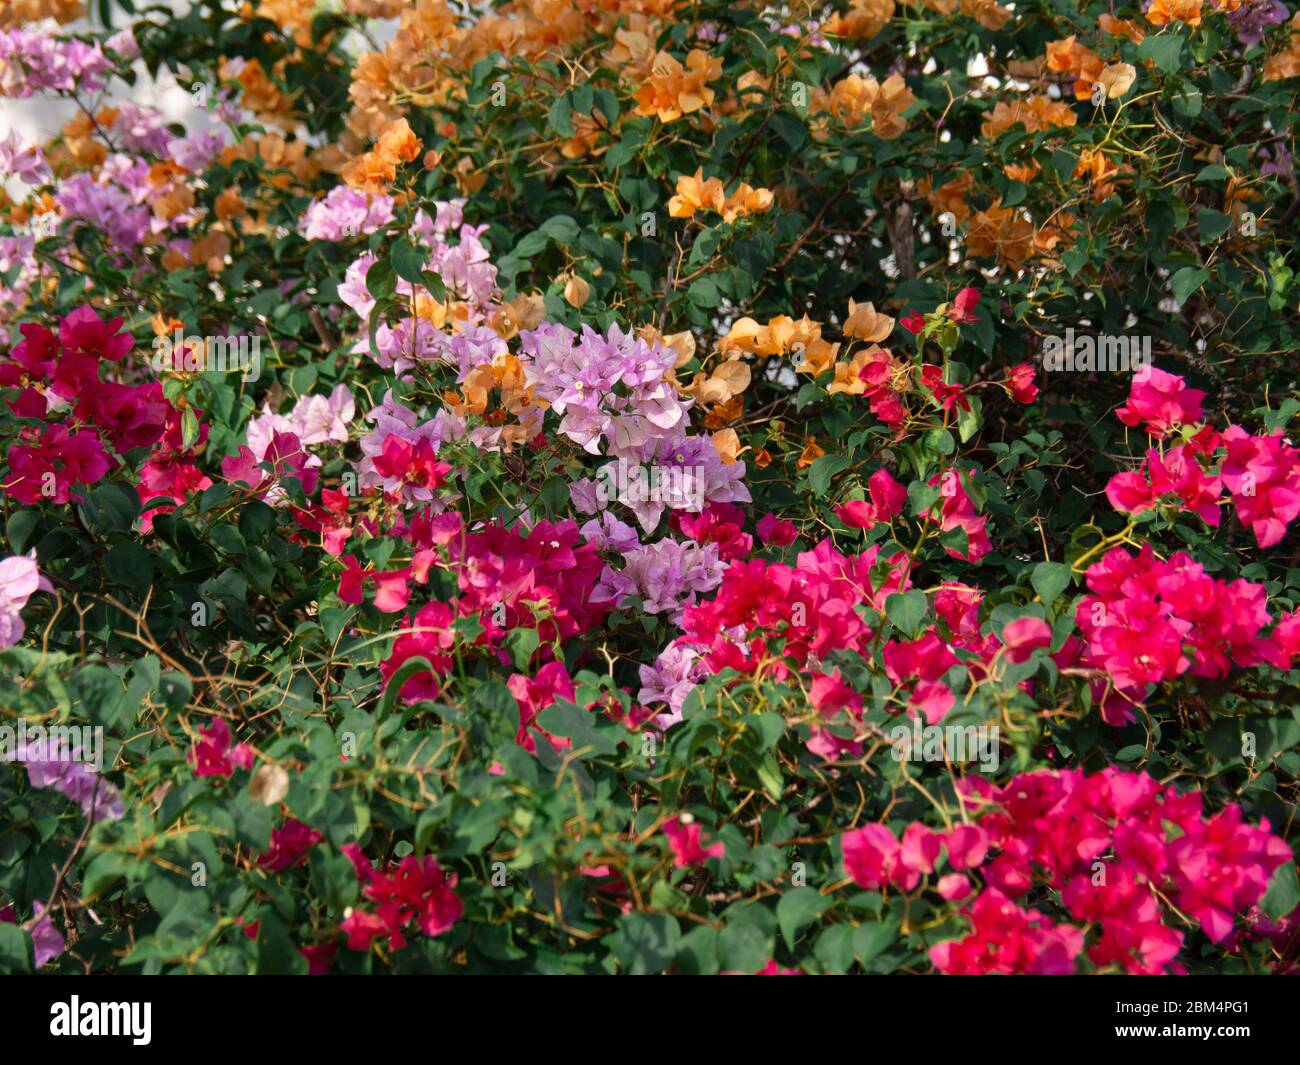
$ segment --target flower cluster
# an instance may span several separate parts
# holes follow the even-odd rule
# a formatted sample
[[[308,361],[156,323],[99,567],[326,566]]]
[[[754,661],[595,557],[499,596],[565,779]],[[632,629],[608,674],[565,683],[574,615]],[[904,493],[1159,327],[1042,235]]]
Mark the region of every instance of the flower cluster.
[[[950,973],[1072,972],[1081,952],[1097,967],[1115,965],[1132,974],[1173,971],[1185,935],[1167,922],[1176,914],[1195,922],[1214,943],[1227,940],[1235,919],[1262,898],[1275,868],[1293,858],[1289,846],[1262,821],[1258,827],[1246,824],[1234,803],[1206,818],[1199,792],[1182,793],[1143,774],[1110,768],[1089,776],[1081,770],[1026,772],[999,788],[975,777],[962,780],[965,806],[974,811],[974,821],[940,833],[914,822],[899,839],[884,825],[869,825],[842,836],[845,871],[859,886],[915,891],[923,877],[937,872],[943,852],[952,872],[939,878],[936,889],[947,899],[961,899],[971,892],[970,876],[977,873],[987,886],[961,911],[972,925],[968,935],[933,946],[930,956],[939,970]],[[1040,882],[1059,895],[1064,913],[1084,927],[1056,923],[1049,915],[1015,904]]]

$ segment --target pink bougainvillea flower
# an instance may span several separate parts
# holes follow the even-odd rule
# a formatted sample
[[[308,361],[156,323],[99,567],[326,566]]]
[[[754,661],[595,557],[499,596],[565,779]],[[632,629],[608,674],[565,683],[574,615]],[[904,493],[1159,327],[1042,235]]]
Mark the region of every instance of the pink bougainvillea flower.
[[[37,919],[36,923],[29,929],[34,948],[34,964],[36,969],[42,968],[51,961],[63,954],[66,949],[65,938],[54,926],[43,902],[33,902],[33,911]]]
[[[1260,547],[1271,547],[1281,541],[1288,525],[1300,515],[1300,452],[1286,443],[1280,429],[1268,436],[1253,436],[1234,424],[1222,436],[1227,451],[1219,474],[1228,490],[1239,520],[1252,530]]]
[[[1013,664],[1019,664],[1027,661],[1035,650],[1048,646],[1051,642],[1051,629],[1042,619],[1034,617],[1022,617],[1014,620],[1006,625],[1002,633],[1002,640],[1005,647],[1004,657]]]
[[[1083,949],[1084,931],[1069,924],[1058,924],[1036,911],[1019,907],[999,891],[991,888],[981,893],[963,913],[971,923],[971,931],[964,938],[938,943],[930,949],[930,957],[939,971],[953,975],[1006,974],[1058,975],[1074,972],[1076,959]]]
[[[869,824],[845,833],[840,837],[845,872],[859,887],[875,890],[900,880],[905,890],[911,890],[919,880],[919,873],[904,866],[901,857],[902,847],[892,831],[883,824]]]
[[[851,528],[862,528],[869,529],[877,525],[877,514],[875,506],[867,500],[854,500],[837,506],[833,509],[836,515],[843,524]]]
[[[915,311],[909,311],[904,314],[899,323],[907,330],[915,335],[919,335],[925,329],[925,319]]]
[[[809,699],[813,706],[824,717],[832,717],[845,708],[855,715],[860,715],[862,706],[862,696],[843,680],[838,670],[833,670],[830,674],[820,673],[814,676],[810,686]]]
[[[1143,424],[1149,434],[1159,437],[1182,425],[1195,423],[1201,420],[1204,391],[1187,388],[1183,377],[1160,370],[1150,363],[1135,371],[1127,403],[1116,410],[1116,414],[1124,424],[1131,426]]]
[[[944,844],[947,849],[949,863],[954,870],[967,870],[977,868],[982,865],[988,852],[989,840],[988,834],[979,825],[961,824],[949,830],[944,836]]]
[[[887,469],[881,468],[871,475],[868,481],[869,493],[878,521],[889,522],[898,516],[907,500],[907,489],[890,474]]]
[[[662,829],[667,838],[674,857],[674,865],[678,868],[701,864],[712,858],[722,858],[725,853],[725,845],[719,840],[705,847],[702,842],[702,826],[689,815],[676,815],[664,822]]]

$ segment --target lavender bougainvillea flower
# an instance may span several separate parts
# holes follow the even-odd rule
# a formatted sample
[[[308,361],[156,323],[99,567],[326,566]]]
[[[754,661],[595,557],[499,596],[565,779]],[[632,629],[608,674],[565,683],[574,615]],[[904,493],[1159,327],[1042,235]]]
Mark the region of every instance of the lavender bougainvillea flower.
[[[42,902],[34,902],[33,907],[34,913],[38,919],[29,931],[33,940],[35,968],[39,969],[64,953],[66,946],[64,938],[54,926]]]
[[[52,584],[40,573],[34,549],[30,554],[9,557],[0,562],[0,649],[14,646],[23,636],[25,627],[21,614],[30,597],[38,591],[53,592]]]

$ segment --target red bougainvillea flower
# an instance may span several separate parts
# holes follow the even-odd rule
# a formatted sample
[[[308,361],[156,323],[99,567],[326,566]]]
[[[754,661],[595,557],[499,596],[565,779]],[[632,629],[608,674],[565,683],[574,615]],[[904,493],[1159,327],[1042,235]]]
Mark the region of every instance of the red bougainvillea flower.
[[[907,311],[900,320],[900,324],[907,330],[915,335],[919,335],[925,329],[925,319],[915,311]]]
[[[970,411],[970,404],[963,387],[959,384],[945,383],[943,379],[943,368],[934,364],[928,364],[921,369],[921,382],[928,389],[945,412],[950,412],[955,405],[965,411]]]
[[[117,317],[105,321],[90,307],[79,307],[59,322],[59,342],[63,355],[85,355],[112,361],[119,361],[132,350],[135,342],[130,334],[120,332],[124,319]]]
[[[407,856],[392,870],[384,872],[375,869],[356,844],[349,844],[342,849],[352,862],[359,881],[363,882],[362,894],[376,905],[374,913],[355,908],[350,909],[339,927],[348,936],[347,947],[353,950],[368,950],[375,937],[387,935],[389,951],[401,950],[407,943],[405,932],[413,921],[423,935],[436,937],[448,931],[463,915],[463,902],[453,890],[457,882],[457,874],[445,872],[433,856]]]
[[[725,846],[720,840],[706,847],[702,845],[702,827],[688,814],[674,816],[663,823],[662,830],[667,838],[674,857],[674,864],[678,868],[701,864],[710,858],[722,858],[725,853]]]
[[[533,678],[514,673],[507,681],[507,686],[518,701],[520,720],[516,741],[532,754],[538,753],[534,733],[540,734],[556,749],[567,750],[572,748],[572,741],[565,737],[554,736],[536,724],[537,716],[558,697],[573,701],[576,694],[572,680],[562,662],[552,661],[541,667]]]
[[[259,867],[269,872],[279,872],[299,864],[305,860],[308,851],[322,840],[322,835],[301,821],[291,818],[282,825],[275,828],[272,832],[268,850],[258,858]]]
[[[752,537],[742,531],[745,518],[744,510],[731,503],[715,502],[708,505],[702,512],[694,514],[682,511],[674,511],[670,520],[670,527],[679,531],[699,543],[714,543],[718,545],[718,558],[725,562],[749,556],[753,545]]]
[[[162,439],[172,408],[163,396],[161,383],[156,382],[132,387],[109,382],[97,382],[80,397],[75,410],[77,417],[94,423],[102,429],[119,454],[133,448],[150,446]]]
[[[308,975],[325,975],[329,973],[333,966],[339,947],[337,943],[332,942],[300,947],[298,952],[308,961]]]
[[[12,350],[9,358],[0,364],[0,387],[19,387],[28,383],[45,383],[53,377],[59,351],[57,337],[52,331],[37,323],[24,323],[19,326],[19,331],[23,338]]]
[[[71,431],[62,424],[46,426],[38,443],[19,445],[11,448],[9,455],[10,472],[3,489],[20,502],[30,505],[42,502],[62,504],[81,497],[72,492],[74,484],[94,484],[107,473],[113,464],[96,433],[89,430]]]
[[[793,522],[778,519],[774,513],[768,513],[756,523],[756,531],[759,538],[766,545],[779,547],[788,545],[794,542],[798,533],[797,527]]]
[[[1202,414],[1203,391],[1187,388],[1183,377],[1168,373],[1149,364],[1140,368],[1134,375],[1127,404],[1117,409],[1115,414],[1128,426],[1143,424],[1149,434],[1159,437],[1182,425],[1200,422]]]
[[[436,698],[441,686],[439,678],[453,667],[453,658],[449,653],[455,644],[456,634],[451,627],[456,617],[451,605],[439,602],[430,602],[418,611],[408,629],[402,631],[395,641],[389,657],[379,664],[385,685],[407,660],[421,656],[431,662],[434,672],[420,671],[406,681],[400,693],[401,700],[412,702]]]
[[[452,466],[437,459],[436,454],[428,439],[420,438],[413,442],[396,434],[391,434],[384,440],[382,451],[372,459],[375,470],[387,481],[396,480],[409,491],[413,499],[424,502],[431,501],[452,470]]]
[[[980,299],[980,293],[978,289],[971,287],[964,287],[957,295],[949,305],[946,313],[948,318],[952,321],[959,324],[970,324],[978,321],[974,311]]]
[[[1030,363],[1021,363],[1011,367],[1006,381],[1006,385],[1013,399],[1017,402],[1023,404],[1032,404],[1039,394],[1039,389],[1035,381],[1036,368]]]
[[[852,528],[871,528],[878,523],[891,521],[900,514],[907,497],[907,490],[883,468],[874,473],[868,480],[870,501],[851,501],[835,508],[835,513],[844,524]]]
[[[231,747],[232,735],[229,724],[222,718],[214,718],[209,726],[198,730],[200,738],[195,742],[187,756],[196,776],[201,777],[214,776],[223,778],[231,776],[236,768],[249,769],[253,765],[255,756],[251,747],[243,742]]]

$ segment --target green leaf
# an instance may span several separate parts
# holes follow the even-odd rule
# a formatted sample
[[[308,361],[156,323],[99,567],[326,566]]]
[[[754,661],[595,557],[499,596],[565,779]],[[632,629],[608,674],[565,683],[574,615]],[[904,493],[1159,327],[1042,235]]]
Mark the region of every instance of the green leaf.
[[[1031,583],[1041,602],[1046,606],[1050,606],[1072,581],[1072,569],[1065,564],[1045,561],[1036,565],[1031,575]]]
[[[392,298],[396,290],[397,274],[392,264],[383,260],[378,260],[368,268],[366,276],[366,285],[369,292],[376,301]]]
[[[522,672],[526,672],[529,661],[539,645],[540,640],[538,632],[534,629],[519,628],[513,630],[507,635],[506,642],[516,669]]]
[[[1231,227],[1231,217],[1217,210],[1203,209],[1197,212],[1197,223],[1199,235],[1202,243],[1211,243],[1223,235]]]
[[[822,498],[827,494],[834,476],[852,464],[850,459],[843,455],[829,454],[818,458],[810,465],[808,473],[809,485],[815,497]]]
[[[864,923],[855,930],[853,937],[854,951],[859,961],[865,966],[883,950],[897,939],[900,926],[890,921]]]
[[[725,925],[720,934],[718,944],[720,962],[725,970],[742,973],[755,973],[763,967],[771,955],[771,947],[769,938],[760,927],[748,920],[733,920]]]
[[[1271,879],[1268,890],[1261,903],[1261,907],[1272,920],[1276,921],[1295,910],[1300,904],[1300,879],[1297,875],[1297,867],[1293,861],[1286,861],[1278,868]]]
[[[104,557],[104,570],[109,579],[116,584],[127,587],[141,596],[147,593],[153,581],[153,560],[149,552],[139,544],[131,541],[122,541],[111,548]]]
[[[910,637],[917,635],[924,624],[927,610],[927,599],[924,592],[915,589],[904,593],[898,593],[888,596],[885,602],[885,617],[893,622],[895,627]]]
[[[424,282],[423,276],[427,253],[404,239],[399,239],[393,246],[390,256],[391,264],[397,276],[413,285],[422,286]],[[368,288],[370,283],[370,272],[367,276]]]
[[[20,973],[31,973],[33,969],[33,954],[31,941],[27,933],[16,924],[0,922],[0,971],[7,974]]]
[[[1190,296],[1198,290],[1211,275],[1208,269],[1197,267],[1184,267],[1174,274],[1171,282],[1173,295],[1176,301],[1180,304],[1186,303]]]
[[[39,519],[39,512],[35,510],[20,509],[11,514],[6,524],[6,535],[12,551],[17,554],[24,553],[31,536],[35,529]]]
[[[776,909],[780,931],[788,949],[794,951],[798,931],[821,916],[832,904],[833,900],[823,896],[816,889],[808,887],[800,887],[788,890],[782,895]]]
[[[1182,38],[1172,33],[1162,33],[1155,35],[1147,36],[1138,47],[1137,52],[1138,58],[1143,60],[1151,59],[1162,72],[1170,75],[1180,68],[1182,50],[1184,42]]]
[[[609,938],[611,948],[626,973],[630,975],[645,975],[661,972],[673,961],[681,935],[677,920],[670,915],[633,913],[624,914],[619,920],[617,929]]]

